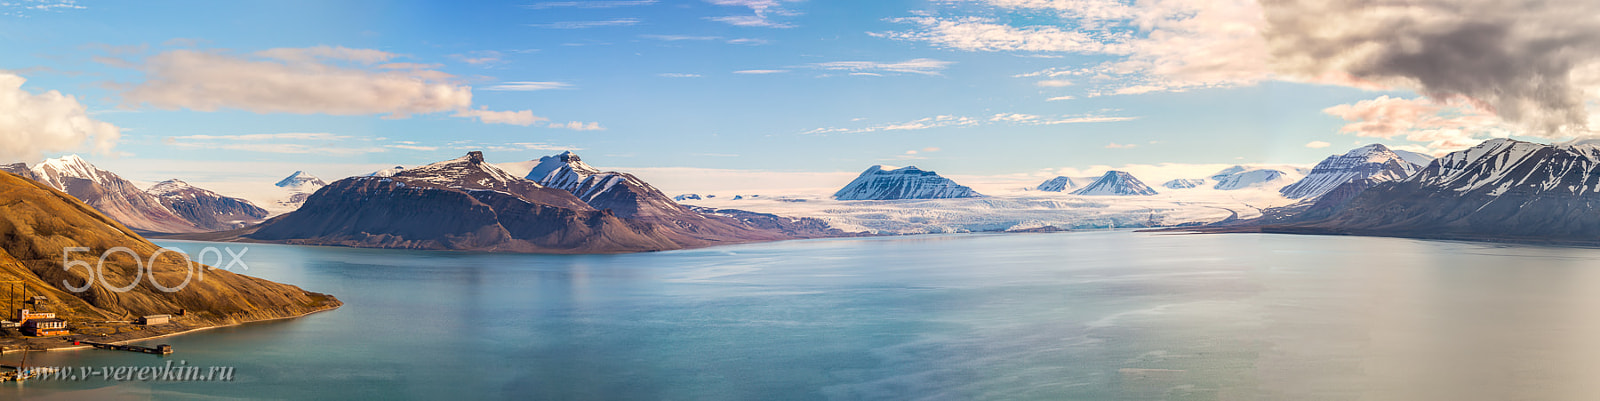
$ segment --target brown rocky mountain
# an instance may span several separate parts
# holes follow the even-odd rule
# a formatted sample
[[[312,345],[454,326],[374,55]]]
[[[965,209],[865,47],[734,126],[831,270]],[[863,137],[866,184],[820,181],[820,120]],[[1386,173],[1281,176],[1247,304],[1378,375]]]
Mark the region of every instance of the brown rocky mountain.
[[[159,249],[128,227],[49,185],[7,173],[0,173],[0,276],[23,280],[30,294],[45,297],[42,308],[70,321],[119,321],[145,315],[187,312],[180,320],[188,327],[200,327],[296,316],[340,306],[340,302],[332,296],[304,291],[297,287],[224,271],[194,269],[196,275],[187,285],[174,292],[161,291],[150,284],[151,277],[166,287],[177,287],[191,272],[177,256],[168,254],[155,261],[146,261],[149,268],[138,285],[125,292],[115,292],[97,285],[82,293],[69,292],[62,282],[76,286],[90,278],[86,268],[63,269],[63,251],[70,247],[86,247],[88,252],[74,253],[92,264],[110,248],[125,247],[147,259]],[[105,264],[105,280],[113,285],[126,285],[139,275],[138,265],[125,253],[113,253]]]
[[[47,160],[31,167],[21,163],[0,165],[1,170],[51,186],[83,201],[103,213],[137,231],[147,233],[186,233],[228,230],[259,222],[266,216],[266,212],[242,199],[227,197],[174,180],[159,184],[148,191],[139,189],[136,185],[114,173],[97,168],[74,154],[60,158]]]
[[[816,220],[805,224],[785,223],[789,230],[779,229],[778,221],[754,215],[747,221],[732,215],[691,211],[667,200],[678,212],[624,217],[612,209],[597,209],[567,190],[553,188],[511,175],[484,160],[482,152],[472,152],[464,157],[398,172],[389,177],[364,176],[341,179],[315,192],[299,210],[270,220],[260,225],[230,232],[187,237],[194,239],[265,241],[299,244],[394,248],[563,253],[597,253],[666,250],[734,243],[843,235]],[[658,190],[642,198],[654,202]]]

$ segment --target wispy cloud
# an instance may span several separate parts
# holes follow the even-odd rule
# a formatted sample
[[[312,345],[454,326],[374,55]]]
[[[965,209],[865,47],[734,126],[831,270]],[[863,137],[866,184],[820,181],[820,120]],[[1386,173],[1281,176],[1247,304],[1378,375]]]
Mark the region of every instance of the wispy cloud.
[[[1103,148],[1112,149],[1123,149],[1134,148],[1138,146],[1137,144],[1120,144],[1115,142],[1111,142]]]
[[[846,61],[812,63],[807,66],[817,69],[871,74],[892,73],[904,73],[924,75],[941,75],[941,72],[954,62],[923,58],[899,62]]]
[[[789,72],[788,70],[768,69],[755,69],[751,70],[744,70],[734,71],[735,74],[757,75],[772,74],[776,74]]]
[[[530,9],[569,8],[584,8],[589,9],[640,6],[656,4],[659,0],[633,0],[629,1],[564,1],[535,3],[521,6]]]
[[[490,124],[503,124],[523,126],[528,126],[550,120],[548,118],[536,116],[529,110],[511,111],[492,111],[485,108],[478,109],[466,109],[458,110],[453,117],[470,118],[476,119],[483,123]]]
[[[736,26],[748,27],[793,28],[793,24],[774,20],[773,17],[784,16],[796,16],[801,13],[784,8],[782,3],[799,1],[797,0],[706,0],[706,2],[717,5],[726,6],[745,7],[751,9],[752,15],[743,15],[708,17],[707,19]]]
[[[636,18],[616,18],[618,19],[587,21],[567,21],[536,24],[529,24],[528,26],[553,29],[583,29],[603,27],[626,26],[636,25],[642,21]]]
[[[330,133],[270,133],[268,134],[217,135],[195,135],[177,136],[167,137],[172,140],[215,140],[248,141],[296,140],[325,141],[350,139],[350,136],[332,134]]]
[[[1091,115],[1043,116],[1018,113],[1000,113],[984,118],[950,115],[942,115],[909,121],[850,128],[831,127],[815,129],[803,132],[802,135],[827,134],[853,134],[879,132],[922,130],[940,128],[967,127],[998,124],[1020,126],[1025,126],[1117,122],[1134,120],[1138,117]]]
[[[482,51],[474,51],[463,54],[455,54],[450,57],[468,64],[482,66],[500,64],[503,60],[503,55],[500,51],[486,50]]]
[[[644,34],[646,35],[640,35],[641,38],[665,41],[708,41],[722,39],[718,36],[705,36],[683,35]]]
[[[544,81],[510,81],[483,88],[484,90],[495,91],[533,91],[546,90],[569,89],[573,88],[573,85],[564,82]]]
[[[656,75],[669,78],[698,78],[703,76],[699,74],[685,73],[662,73]]]
[[[1331,143],[1323,141],[1312,141],[1305,144],[1304,147],[1308,148],[1317,149],[1330,147]]]
[[[597,122],[589,122],[587,123],[575,121],[564,123],[552,123],[548,125],[549,128],[566,129],[578,131],[597,131],[606,130]]]

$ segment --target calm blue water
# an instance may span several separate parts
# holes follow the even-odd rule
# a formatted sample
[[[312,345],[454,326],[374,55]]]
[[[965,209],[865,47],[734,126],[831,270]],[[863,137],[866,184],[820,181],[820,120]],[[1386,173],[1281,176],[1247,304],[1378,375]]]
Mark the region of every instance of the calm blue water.
[[[249,274],[340,296],[345,308],[300,319],[225,328],[149,342],[171,344],[190,366],[235,366],[236,381],[224,383],[42,382],[0,385],[0,396],[51,399],[625,399],[680,400],[1034,399],[1333,400],[1594,399],[1600,384],[1600,250],[1343,237],[1252,235],[1157,235],[1120,231],[1026,235],[964,235],[800,241],[645,254],[585,256],[499,255],[248,245]],[[105,366],[162,364],[161,357],[106,351],[31,353],[30,364]],[[193,252],[206,243],[164,242]]]

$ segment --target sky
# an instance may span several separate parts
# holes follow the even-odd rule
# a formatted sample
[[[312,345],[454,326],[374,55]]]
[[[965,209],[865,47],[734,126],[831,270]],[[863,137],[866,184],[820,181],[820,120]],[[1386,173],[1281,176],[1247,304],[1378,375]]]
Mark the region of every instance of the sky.
[[[1195,172],[1230,164],[1310,164],[1373,141],[1438,156],[1496,136],[1548,142],[1587,138],[1600,70],[1599,6],[1588,1],[1418,0],[1383,7],[1356,0],[749,0],[123,2],[119,1],[0,0],[0,162],[28,162],[73,153],[137,181],[181,178],[193,182],[269,182],[301,169],[331,180],[395,165],[416,166],[482,149],[492,162],[517,162],[572,149],[595,166],[647,172],[644,178],[687,189],[733,184],[784,188],[770,180],[842,180],[872,165],[915,165],[949,175],[1042,178],[1056,175],[1091,175],[1106,169],[1163,166]]]

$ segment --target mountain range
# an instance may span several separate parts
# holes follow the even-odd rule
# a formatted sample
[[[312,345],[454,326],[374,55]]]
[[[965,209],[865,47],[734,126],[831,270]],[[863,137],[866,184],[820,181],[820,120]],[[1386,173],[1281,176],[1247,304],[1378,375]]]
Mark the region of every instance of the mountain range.
[[[1353,195],[1342,205],[1327,212],[1327,217],[1314,220],[1264,225],[1262,231],[1337,234],[1348,234],[1460,239],[1483,239],[1600,244],[1600,215],[1595,208],[1600,202],[1600,146],[1589,144],[1547,145],[1507,139],[1493,139],[1468,149],[1450,153],[1430,163],[1406,179],[1379,182]]]
[[[125,292],[113,292],[102,286],[95,286],[83,293],[68,291],[61,286],[84,282],[94,275],[83,269],[63,269],[63,248],[82,247],[90,251],[79,256],[90,261],[111,248],[125,248],[147,259],[159,249],[126,225],[38,178],[0,171],[0,274],[24,281],[30,294],[44,297],[40,304],[63,318],[78,322],[128,321],[143,315],[184,313],[174,321],[185,328],[193,328],[296,316],[340,306],[340,302],[331,296],[306,291],[301,288],[219,270],[192,271],[179,258],[167,257],[143,261],[148,270],[140,274],[141,264],[120,255],[105,260],[101,274],[106,282],[125,283],[150,275],[168,287],[182,283],[189,274],[200,274],[177,292],[162,291],[147,283],[138,285]],[[75,175],[49,175],[71,187],[82,187]],[[76,173],[99,174],[94,170],[81,170]]]
[[[242,199],[227,197],[174,180],[161,183],[146,191],[114,173],[95,167],[75,154],[59,158],[46,160],[31,167],[21,163],[0,166],[0,170],[39,182],[69,194],[108,216],[137,231],[151,233],[189,233],[233,229],[258,222],[267,215],[265,211]]]
[[[511,174],[485,161],[482,152],[471,152],[459,158],[400,171],[388,177],[362,176],[340,179],[313,193],[300,209],[249,228],[177,238],[275,242],[296,244],[391,248],[554,253],[598,253],[666,250],[745,242],[847,235],[817,220],[793,219],[747,212],[684,208],[632,175],[587,168],[575,154],[556,156],[541,174],[565,169],[582,177],[558,174],[561,180],[547,180],[551,186]]]

